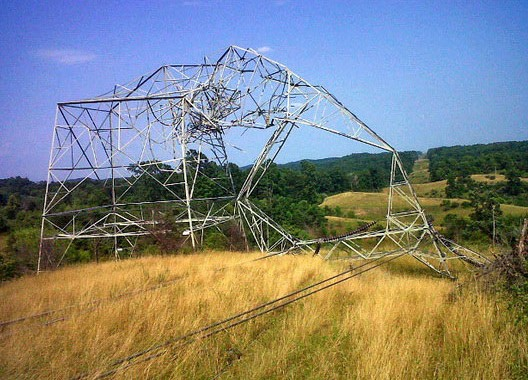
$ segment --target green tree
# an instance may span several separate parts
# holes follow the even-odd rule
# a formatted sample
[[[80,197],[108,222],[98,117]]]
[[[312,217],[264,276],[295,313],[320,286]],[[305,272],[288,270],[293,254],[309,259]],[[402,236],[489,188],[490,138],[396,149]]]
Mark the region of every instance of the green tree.
[[[504,189],[506,193],[506,194],[514,196],[519,195],[522,191],[522,183],[518,172],[513,169],[511,169],[506,172],[506,184]]]
[[[300,198],[309,202],[314,203],[318,201],[317,184],[317,178],[318,178],[316,166],[312,163],[308,161],[301,161],[301,173],[302,175],[300,179]]]
[[[444,229],[443,234],[447,237],[456,241],[460,241],[464,236],[464,231],[466,230],[468,223],[465,218],[457,216],[456,214],[448,214],[444,217],[443,224]]]
[[[157,161],[144,161],[129,166],[128,169],[133,175],[137,177],[137,180],[127,195],[129,200],[134,201],[152,201],[163,200],[171,198],[171,194],[161,184],[172,174],[173,169],[170,165]]]
[[[18,273],[17,263],[14,257],[3,252],[0,252],[0,281],[6,280],[15,277]]]
[[[489,237],[493,238],[499,226],[500,218],[503,213],[500,207],[500,204],[495,193],[485,189],[480,188],[471,193],[470,201],[473,208],[473,212],[469,216],[479,229]]]
[[[5,207],[6,217],[9,219],[14,219],[21,208],[21,201],[20,197],[18,193],[15,193],[10,195],[8,199],[7,204]]]
[[[447,180],[446,188],[445,189],[446,197],[449,198],[455,198],[460,197],[460,189],[457,183],[456,179],[457,178],[452,175],[450,175]]]
[[[38,255],[40,236],[40,229],[37,227],[28,227],[14,230],[9,235],[7,245],[8,250],[16,260],[19,266],[26,268],[34,268],[35,266]]]

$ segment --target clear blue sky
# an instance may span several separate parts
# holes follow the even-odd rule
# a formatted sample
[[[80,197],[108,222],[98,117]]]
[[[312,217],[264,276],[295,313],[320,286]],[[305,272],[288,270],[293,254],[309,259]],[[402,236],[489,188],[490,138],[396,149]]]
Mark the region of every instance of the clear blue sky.
[[[91,97],[108,91],[117,83],[124,83],[167,63],[197,63],[205,55],[214,59],[230,44],[268,51],[264,54],[284,64],[311,83],[324,85],[343,103],[398,150],[424,150],[438,146],[528,139],[528,2],[414,1],[295,1],[291,0],[241,1],[190,0],[184,1],[17,1],[1,0],[0,12],[0,178],[19,175],[36,180],[45,180],[56,102]]]

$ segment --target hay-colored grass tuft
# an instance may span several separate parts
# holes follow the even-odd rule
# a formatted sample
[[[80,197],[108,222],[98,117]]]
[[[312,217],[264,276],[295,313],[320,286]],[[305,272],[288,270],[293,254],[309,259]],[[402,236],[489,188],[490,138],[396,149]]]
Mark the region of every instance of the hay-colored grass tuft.
[[[408,379],[417,378],[464,379],[509,379],[528,357],[528,332],[516,324],[501,300],[470,286],[457,293],[455,283],[420,270],[420,263],[407,259],[364,274],[285,308],[179,350],[171,348],[161,356],[116,373],[115,378],[151,378],[184,379],[194,378],[257,379],[307,378],[318,379]],[[78,305],[52,315],[4,327],[0,334],[0,378],[34,378],[45,379],[70,378],[85,373],[91,376],[105,370],[113,361],[252,307],[339,272],[347,264],[331,262],[308,256],[284,256],[248,263],[259,255],[218,252],[182,256],[152,257],[69,267],[37,276],[27,276],[0,286],[0,320],[5,321],[48,310]],[[156,290],[139,292],[169,281],[174,281]],[[42,324],[61,317],[67,318],[46,327]],[[136,293],[115,299],[125,292]]]

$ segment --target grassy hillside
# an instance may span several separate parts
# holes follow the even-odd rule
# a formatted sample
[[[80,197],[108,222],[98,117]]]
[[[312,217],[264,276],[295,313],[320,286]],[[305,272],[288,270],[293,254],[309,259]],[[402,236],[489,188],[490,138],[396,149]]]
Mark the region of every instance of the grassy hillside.
[[[358,219],[376,221],[384,220],[387,212],[387,189],[380,193],[348,192],[334,195],[326,198],[322,204],[324,206],[334,207],[339,206],[343,211],[344,216],[352,211]],[[467,216],[472,212],[470,208],[459,207],[452,209],[446,209],[442,204],[445,198],[435,198],[420,196],[430,193],[431,189],[439,190],[441,188],[435,183],[430,184],[416,185],[416,189],[420,203],[425,210],[427,214],[432,216],[436,220],[442,220],[448,213],[452,213],[462,216]],[[502,204],[501,209],[506,215],[521,216],[528,214],[528,207]],[[408,205],[399,198],[395,198],[395,206],[396,210],[401,210]],[[467,201],[463,199],[451,199],[451,201],[460,204]]]
[[[409,174],[411,183],[415,184],[419,184],[429,182],[429,160],[421,158],[415,161],[412,170],[413,171]]]
[[[445,197],[445,188],[447,184],[447,180],[443,180],[430,182],[429,179],[430,175],[429,170],[429,159],[419,159],[415,161],[410,177],[410,180],[418,196],[423,197]],[[505,175],[494,173],[490,173],[486,174],[473,174],[469,176],[476,182],[483,182],[487,184],[496,184],[507,181]],[[524,182],[528,182],[528,178],[519,178]]]
[[[190,378],[255,379],[309,378],[316,379],[404,379],[417,378],[464,379],[508,379],[522,376],[523,365],[528,361],[528,332],[515,324],[500,300],[486,295],[468,283],[460,289],[451,281],[432,276],[428,269],[410,259],[401,258],[394,262],[305,299],[271,315],[264,316],[221,334],[179,349],[172,348],[149,360],[118,372],[114,378],[143,378],[186,379]],[[40,320],[6,327],[0,332],[0,378],[70,378],[83,373],[98,374],[115,360],[236,313],[338,272],[343,264],[326,262],[307,256],[289,256],[248,263],[256,254],[217,253],[159,258],[147,258],[65,268],[38,276],[25,277],[0,286],[0,319],[4,321],[27,315],[113,297],[95,307],[79,306]],[[115,299],[122,293],[143,289],[175,279],[165,288]],[[67,320],[46,326],[41,323],[63,317]]]
[[[440,180],[442,181],[413,183],[413,187],[419,197],[445,197],[445,189],[447,184],[447,180]],[[475,181],[478,182],[483,182],[489,184],[497,184],[501,182],[505,182],[504,175],[484,174],[477,174],[469,176]],[[528,178],[521,178],[521,182],[528,182]]]

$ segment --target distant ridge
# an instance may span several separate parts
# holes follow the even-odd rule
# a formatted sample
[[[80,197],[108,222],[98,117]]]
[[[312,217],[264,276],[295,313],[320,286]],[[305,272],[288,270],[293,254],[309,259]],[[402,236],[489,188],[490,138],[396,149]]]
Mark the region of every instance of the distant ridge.
[[[301,162],[306,161],[312,163],[319,169],[327,169],[325,170],[338,169],[350,173],[362,172],[371,169],[384,170],[390,171],[392,153],[388,152],[380,153],[356,153],[340,157],[332,157],[320,159],[313,159],[301,160],[279,165],[280,166],[296,170],[301,169]],[[408,173],[412,170],[412,166],[414,162],[422,153],[418,151],[405,151],[399,153],[401,158]]]
[[[451,176],[456,176],[486,173],[499,173],[503,174],[508,171],[513,170],[520,176],[528,176],[528,141],[518,141],[498,142],[486,144],[479,144],[463,146],[461,145],[446,147],[431,148],[427,152],[427,157],[430,163],[429,168],[431,176],[430,180],[435,181],[446,179]]]

